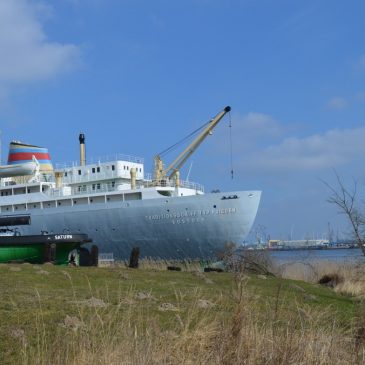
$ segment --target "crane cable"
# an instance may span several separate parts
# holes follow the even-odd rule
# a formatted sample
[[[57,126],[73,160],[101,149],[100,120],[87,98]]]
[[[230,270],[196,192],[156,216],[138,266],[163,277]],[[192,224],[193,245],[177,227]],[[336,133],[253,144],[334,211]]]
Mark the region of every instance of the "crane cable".
[[[206,127],[210,122],[211,124],[211,120],[208,121],[201,126],[182,139],[164,150],[158,154],[158,155],[162,157],[163,156],[177,148],[177,147],[191,138],[201,130]]]
[[[233,162],[233,151],[232,134],[232,127],[231,114],[229,111],[229,131],[230,149],[230,159],[231,175],[231,179],[235,178],[234,177]]]

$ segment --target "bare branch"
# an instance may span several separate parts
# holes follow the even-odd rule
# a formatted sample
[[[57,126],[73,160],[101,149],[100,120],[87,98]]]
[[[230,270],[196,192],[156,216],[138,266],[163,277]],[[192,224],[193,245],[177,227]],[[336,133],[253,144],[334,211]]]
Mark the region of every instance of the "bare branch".
[[[365,256],[365,217],[363,213],[356,207],[357,195],[357,183],[354,179],[352,190],[347,189],[339,176],[336,171],[334,171],[337,181],[337,187],[334,187],[328,183],[324,181],[323,182],[330,190],[331,194],[327,200],[330,203],[336,205],[340,209],[340,213],[345,214],[349,220],[356,241],[358,245],[362,250],[362,251]]]

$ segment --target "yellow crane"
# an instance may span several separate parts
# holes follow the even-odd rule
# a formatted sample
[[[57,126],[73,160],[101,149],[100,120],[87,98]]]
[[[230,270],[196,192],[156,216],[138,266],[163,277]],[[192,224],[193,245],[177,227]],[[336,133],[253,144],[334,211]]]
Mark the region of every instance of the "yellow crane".
[[[159,154],[154,157],[154,182],[158,185],[164,182],[162,181],[170,180],[175,178],[177,186],[179,183],[179,171],[186,161],[195,151],[204,140],[207,136],[212,134],[212,131],[225,115],[231,110],[231,106],[227,106],[213,118],[203,130],[185,149],[170,165],[166,168],[164,168],[164,164]]]

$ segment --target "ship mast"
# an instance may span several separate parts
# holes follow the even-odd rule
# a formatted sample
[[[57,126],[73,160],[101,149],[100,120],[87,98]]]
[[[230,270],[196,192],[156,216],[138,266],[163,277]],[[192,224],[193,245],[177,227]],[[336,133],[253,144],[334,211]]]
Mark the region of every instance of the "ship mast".
[[[166,168],[164,168],[164,164],[159,154],[154,157],[154,179],[157,183],[162,180],[175,178],[177,181],[179,176],[179,171],[186,161],[196,150],[199,146],[205,139],[207,136],[212,134],[212,131],[227,113],[231,110],[231,106],[227,106],[214,117],[192,143],[190,143],[180,155]]]

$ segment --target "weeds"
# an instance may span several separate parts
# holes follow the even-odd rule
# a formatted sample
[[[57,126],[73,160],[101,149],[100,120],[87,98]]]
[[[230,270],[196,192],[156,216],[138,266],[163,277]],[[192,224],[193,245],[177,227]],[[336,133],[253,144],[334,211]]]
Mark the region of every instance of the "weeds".
[[[299,285],[284,279],[270,276],[264,280],[255,275],[239,272],[234,274],[213,272],[197,275],[187,272],[157,271],[153,268],[136,270],[121,268],[107,269],[85,268],[50,268],[48,277],[37,275],[32,268],[25,268],[15,274],[7,268],[1,267],[0,274],[8,283],[0,282],[3,297],[0,301],[0,313],[4,319],[1,331],[2,351],[12,345],[13,351],[6,354],[2,363],[82,365],[91,364],[247,364],[351,364],[364,362],[365,329],[365,316],[362,303],[358,303],[358,310],[352,314],[351,309],[355,304],[350,299],[342,298],[329,289],[303,283]],[[29,287],[33,288],[34,302],[26,303]],[[316,295],[319,299],[315,302],[306,302],[303,295]],[[18,315],[21,328],[15,328],[14,314]],[[10,297],[13,304],[10,310],[6,305]],[[345,320],[339,313],[347,311]],[[202,279],[201,275],[209,279],[211,284]],[[10,340],[3,335],[13,335]]]

